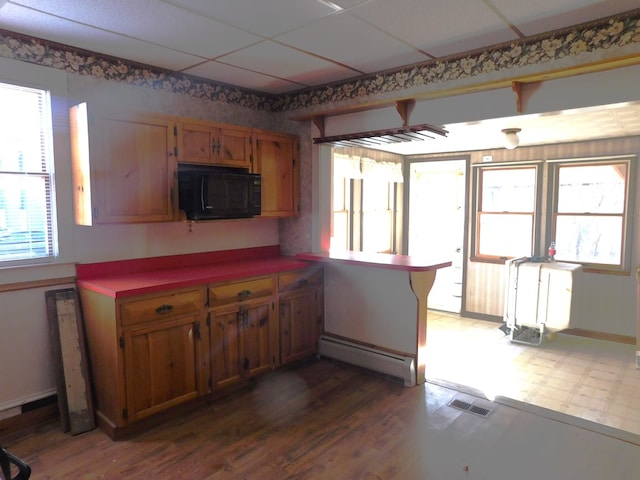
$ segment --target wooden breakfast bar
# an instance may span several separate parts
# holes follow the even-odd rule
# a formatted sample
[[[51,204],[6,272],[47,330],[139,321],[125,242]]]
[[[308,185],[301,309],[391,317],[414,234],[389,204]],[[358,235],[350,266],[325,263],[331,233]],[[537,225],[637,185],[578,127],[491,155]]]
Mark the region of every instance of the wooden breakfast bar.
[[[400,255],[346,251],[346,252],[310,253],[297,254],[298,258],[310,261],[323,262],[325,266],[324,289],[325,334],[386,352],[408,356],[415,359],[415,383],[420,384],[425,382],[425,363],[427,336],[427,298],[435,280],[437,270],[450,266],[452,262],[440,259]]]

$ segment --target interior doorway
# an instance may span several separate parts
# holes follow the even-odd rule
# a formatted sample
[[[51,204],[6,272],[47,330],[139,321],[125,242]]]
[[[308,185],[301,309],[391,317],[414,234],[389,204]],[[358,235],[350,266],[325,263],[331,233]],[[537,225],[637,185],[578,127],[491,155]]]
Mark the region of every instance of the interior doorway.
[[[429,308],[454,313],[461,313],[463,298],[464,235],[466,207],[466,183],[467,159],[448,159],[423,161],[413,160],[409,161],[409,195],[408,246],[407,250],[409,255],[440,254],[452,260],[452,266],[438,271],[435,282],[429,295]]]

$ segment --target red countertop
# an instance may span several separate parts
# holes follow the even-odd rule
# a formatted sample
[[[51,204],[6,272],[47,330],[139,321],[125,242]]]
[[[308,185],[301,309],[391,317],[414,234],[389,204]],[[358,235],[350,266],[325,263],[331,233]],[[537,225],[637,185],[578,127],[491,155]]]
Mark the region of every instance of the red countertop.
[[[114,298],[118,298],[204,284],[276,273],[308,267],[310,262],[294,257],[281,256],[279,246],[253,248],[172,256],[76,265],[78,287],[94,291]]]
[[[336,263],[365,266],[371,266],[385,269],[400,270],[411,272],[414,271],[425,271],[434,270],[451,266],[452,261],[445,261],[441,258],[378,253],[371,253],[352,251],[343,251],[339,252],[311,253],[303,253],[296,255],[299,259],[318,262]]]

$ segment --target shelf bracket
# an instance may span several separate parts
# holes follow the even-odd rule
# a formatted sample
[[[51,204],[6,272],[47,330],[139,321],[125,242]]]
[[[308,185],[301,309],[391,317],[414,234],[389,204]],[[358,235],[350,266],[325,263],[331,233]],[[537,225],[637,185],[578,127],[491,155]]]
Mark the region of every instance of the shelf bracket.
[[[406,100],[401,100],[396,102],[396,109],[402,119],[402,123],[403,127],[407,127],[409,124],[409,118],[412,110],[416,103],[414,99],[408,99]]]
[[[515,95],[516,99],[516,109],[517,113],[523,113],[523,88],[524,84],[522,82],[514,81],[512,83],[512,89]]]
[[[324,137],[325,135],[325,121],[324,123],[325,117],[323,116],[313,116],[312,119],[313,124],[317,127],[320,132],[320,137]]]

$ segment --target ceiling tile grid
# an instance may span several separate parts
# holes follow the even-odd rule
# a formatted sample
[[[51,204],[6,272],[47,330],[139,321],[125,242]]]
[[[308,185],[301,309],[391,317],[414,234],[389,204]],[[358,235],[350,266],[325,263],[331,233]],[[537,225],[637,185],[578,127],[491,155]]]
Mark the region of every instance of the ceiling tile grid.
[[[426,61],[432,58],[420,51],[362,20],[349,12],[341,13],[327,17],[311,25],[276,37],[277,41],[320,56],[341,64],[350,66],[354,69],[352,75],[375,72]]]
[[[433,56],[438,57],[455,54],[519,38],[498,15],[482,1],[470,2],[466,0],[429,1],[419,0],[378,0],[373,2],[366,3],[352,10],[353,14],[358,16],[376,27]]]
[[[565,28],[572,25],[576,25],[615,15],[638,8],[640,4],[637,0],[539,0],[533,2],[529,0],[489,0],[504,16],[507,20],[517,27],[519,31],[528,36]]]
[[[331,6],[317,0],[234,0],[221,1],[201,0],[164,0],[168,3],[216,20],[265,38],[271,38],[282,33],[296,29],[332,14],[336,11]]]

